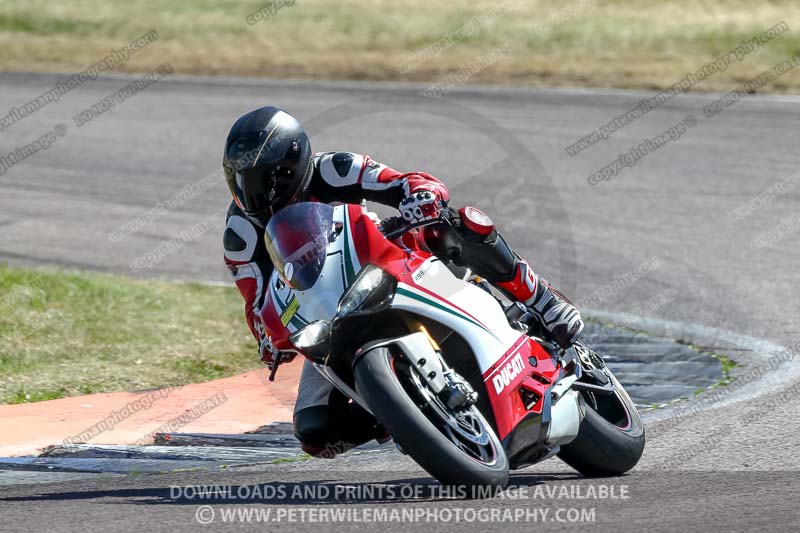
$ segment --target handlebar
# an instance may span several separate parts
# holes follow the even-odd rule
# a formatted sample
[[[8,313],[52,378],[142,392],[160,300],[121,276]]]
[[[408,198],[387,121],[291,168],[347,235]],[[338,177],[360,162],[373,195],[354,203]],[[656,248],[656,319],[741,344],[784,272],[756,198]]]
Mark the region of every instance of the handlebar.
[[[380,223],[379,229],[387,239],[392,239],[400,236],[414,229],[441,223],[448,223],[447,219],[441,216],[437,218],[414,223],[409,223],[400,216],[393,216],[383,219]]]
[[[379,230],[388,238],[396,232],[402,229],[404,233],[406,230],[404,229],[407,223],[401,216],[390,216],[380,221],[379,226]]]

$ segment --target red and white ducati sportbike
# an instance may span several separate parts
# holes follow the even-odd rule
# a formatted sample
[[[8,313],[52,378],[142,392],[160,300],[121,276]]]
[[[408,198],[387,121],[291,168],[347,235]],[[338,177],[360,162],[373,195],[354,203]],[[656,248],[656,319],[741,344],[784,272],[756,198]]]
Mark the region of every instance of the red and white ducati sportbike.
[[[640,415],[626,392],[597,354],[580,343],[564,352],[534,333],[520,305],[503,303],[478,282],[458,278],[446,265],[416,244],[414,226],[404,226],[398,216],[376,224],[378,218],[359,205],[331,206],[319,203],[297,203],[280,210],[265,228],[267,248],[276,268],[269,282],[270,299],[291,333],[289,340],[338,389],[375,416],[400,447],[434,477],[446,484],[506,486],[509,470],[539,462],[555,454],[584,475],[619,475],[634,467],[643,452],[645,437]]]

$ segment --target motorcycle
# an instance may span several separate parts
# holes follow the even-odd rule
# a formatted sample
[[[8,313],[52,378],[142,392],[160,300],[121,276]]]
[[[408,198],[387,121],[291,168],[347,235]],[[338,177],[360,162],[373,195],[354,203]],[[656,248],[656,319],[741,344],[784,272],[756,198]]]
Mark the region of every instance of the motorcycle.
[[[585,476],[620,475],[634,467],[643,453],[645,429],[634,403],[599,355],[581,342],[564,351],[548,340],[521,304],[502,302],[485,283],[473,276],[461,276],[419,244],[419,229],[424,225],[448,223],[443,219],[410,225],[397,216],[380,221],[362,205],[331,206],[319,203],[297,203],[280,210],[266,226],[265,241],[275,268],[269,282],[269,300],[290,332],[289,341],[335,387],[374,416],[403,451],[440,482],[450,485],[505,487],[510,471],[557,456]]]

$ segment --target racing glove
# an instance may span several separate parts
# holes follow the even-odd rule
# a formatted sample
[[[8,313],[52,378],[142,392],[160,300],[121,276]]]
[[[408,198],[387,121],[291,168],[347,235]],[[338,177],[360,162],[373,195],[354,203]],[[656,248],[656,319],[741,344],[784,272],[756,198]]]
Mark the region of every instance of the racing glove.
[[[404,220],[411,224],[437,219],[440,217],[443,206],[443,202],[440,196],[435,192],[427,190],[422,190],[410,194],[403,199],[398,208]]]
[[[271,336],[266,333],[258,320],[257,328],[259,329],[260,337],[258,350],[262,362],[266,364],[268,368],[272,369],[274,362],[280,360],[280,363],[286,363],[291,361],[296,357],[297,353],[295,352],[283,351],[276,348],[273,343]]]

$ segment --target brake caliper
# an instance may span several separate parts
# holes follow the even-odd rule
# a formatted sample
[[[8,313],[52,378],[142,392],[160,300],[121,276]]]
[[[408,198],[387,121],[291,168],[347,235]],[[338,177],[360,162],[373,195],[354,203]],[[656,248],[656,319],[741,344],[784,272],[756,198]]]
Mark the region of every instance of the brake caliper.
[[[477,394],[468,382],[451,370],[444,372],[444,377],[447,384],[446,388],[441,393],[443,399],[445,403],[449,408],[454,409],[465,408],[475,404],[478,398]]]

